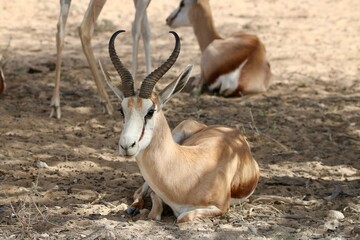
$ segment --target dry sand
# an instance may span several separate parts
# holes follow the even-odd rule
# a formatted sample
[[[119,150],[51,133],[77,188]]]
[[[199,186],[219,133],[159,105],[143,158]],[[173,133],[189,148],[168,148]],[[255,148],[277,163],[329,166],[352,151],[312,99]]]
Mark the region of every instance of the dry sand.
[[[274,75],[274,83],[267,93],[248,97],[228,99],[205,95],[198,98],[184,93],[172,100],[166,108],[166,114],[172,127],[188,117],[196,118],[208,124],[224,124],[241,129],[251,142],[254,155],[261,167],[261,178],[258,188],[248,202],[233,208],[224,216],[177,225],[171,211],[167,210],[160,222],[148,220],[146,216],[151,204],[147,198],[146,209],[132,219],[122,210],[132,202],[132,194],[143,182],[135,161],[119,157],[117,144],[122,124],[120,114],[110,117],[104,114],[96,96],[95,85],[83,54],[77,31],[88,2],[84,0],[73,1],[69,17],[65,42],[61,89],[62,117],[60,121],[49,117],[51,96],[54,84],[55,36],[59,7],[58,1],[38,0],[0,1],[0,52],[6,62],[4,69],[7,80],[7,92],[0,97],[0,239],[314,239],[357,239],[360,235],[360,161],[360,4],[358,0],[302,0],[298,1],[276,0],[258,1],[244,0],[240,1],[226,0],[212,2],[216,25],[222,35],[227,36],[233,32],[243,30],[257,34],[265,44]],[[134,13],[132,1],[109,0],[100,16],[98,27],[93,38],[94,51],[97,58],[103,59],[107,68],[111,68],[107,50],[107,42],[113,31],[120,29],[128,30],[121,38],[120,56],[128,67],[131,63],[131,23]],[[169,29],[164,20],[179,2],[154,0],[147,9],[152,32],[152,58],[154,66],[161,63],[173,49],[173,38],[167,33]],[[200,52],[191,28],[177,29],[182,38],[182,52],[177,62],[160,85],[170,82],[189,62],[195,65],[195,73],[199,73]],[[138,77],[145,74],[144,57],[140,48]],[[111,94],[115,108],[118,103]]]

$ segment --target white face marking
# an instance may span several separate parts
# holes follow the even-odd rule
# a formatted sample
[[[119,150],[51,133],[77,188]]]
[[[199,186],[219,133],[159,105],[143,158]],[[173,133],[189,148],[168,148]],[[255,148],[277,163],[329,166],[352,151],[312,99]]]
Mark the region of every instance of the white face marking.
[[[228,96],[232,94],[238,88],[240,75],[243,68],[246,63],[247,63],[248,59],[246,59],[237,69],[229,73],[225,74],[222,75],[217,78],[215,82],[208,87],[210,91],[214,91],[215,89],[219,89],[219,93],[223,96]]]
[[[191,26],[191,25],[188,14],[190,6],[192,1],[190,0],[183,0],[179,3],[181,4],[170,14],[166,20],[167,24],[168,25],[173,28],[182,27]]]
[[[122,132],[120,137],[119,144],[119,151],[122,156],[135,157],[138,153],[146,148],[150,144],[153,133],[155,122],[157,106],[149,99],[140,99],[142,102],[141,106],[137,106],[138,97],[132,97],[130,98],[125,98],[121,104],[122,110],[124,114],[124,124]],[[132,102],[129,108],[129,101]],[[150,113],[154,110],[153,114]]]

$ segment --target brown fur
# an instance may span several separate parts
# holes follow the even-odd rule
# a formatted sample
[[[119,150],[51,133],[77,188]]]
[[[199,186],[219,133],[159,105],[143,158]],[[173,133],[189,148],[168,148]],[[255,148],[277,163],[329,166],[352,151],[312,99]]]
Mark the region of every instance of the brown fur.
[[[134,106],[134,98],[130,97],[128,101],[128,108],[133,108]]]
[[[222,126],[213,126],[203,127],[187,138],[179,145],[172,140],[172,136],[168,125],[163,113],[157,114],[157,122],[150,145],[136,158],[141,172],[149,186],[165,201],[169,201],[180,205],[205,206],[216,205],[222,212],[212,212],[206,211],[200,216],[218,215],[226,212],[230,205],[230,197],[238,197],[249,196],[256,187],[259,177],[259,171],[258,166],[251,154],[249,146],[244,138],[238,130]],[[192,213],[180,221],[191,220]],[[186,129],[186,125],[181,126]]]
[[[222,39],[222,38],[216,30],[214,24],[212,17],[212,14],[210,5],[207,0],[199,0],[189,11],[189,17],[190,21],[193,25],[193,27],[196,23],[202,25],[195,32],[201,51],[202,53],[206,48],[213,40],[218,39]]]
[[[141,97],[140,99],[139,97],[137,100],[136,108],[141,109],[143,104],[142,101]]]
[[[216,81],[219,76],[229,73],[235,70],[246,60],[248,61],[244,66],[240,74],[238,81],[238,88],[229,96],[238,96],[242,94],[263,92],[267,90],[270,85],[272,75],[270,65],[267,60],[264,46],[257,36],[241,32],[236,33],[227,38],[222,38],[217,32],[214,25],[210,5],[208,0],[198,0],[189,10],[189,17],[202,52],[201,63],[201,71],[203,80],[205,85],[209,86]]]
[[[217,40],[210,46],[208,51],[204,53],[202,64],[203,64],[204,75],[203,76],[206,80],[206,84],[211,85],[220,75],[228,73],[239,67],[243,61],[247,59],[252,60],[251,57],[255,58],[262,53],[262,45],[259,39],[255,35],[251,35],[242,33],[233,36],[227,39],[224,39],[219,41]],[[215,53],[209,49],[219,49],[221,46],[221,51]],[[223,61],[219,61],[220,58]],[[258,48],[261,46],[261,49]]]

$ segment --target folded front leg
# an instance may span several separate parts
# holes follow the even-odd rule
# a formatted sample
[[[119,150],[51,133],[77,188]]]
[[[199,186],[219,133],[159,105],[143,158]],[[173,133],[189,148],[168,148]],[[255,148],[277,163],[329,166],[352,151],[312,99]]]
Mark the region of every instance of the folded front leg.
[[[144,205],[144,198],[146,195],[149,189],[149,187],[147,183],[145,181],[144,184],[139,188],[138,188],[134,194],[134,202],[128,207],[127,212],[129,215],[133,216],[139,213],[140,209],[142,209]]]

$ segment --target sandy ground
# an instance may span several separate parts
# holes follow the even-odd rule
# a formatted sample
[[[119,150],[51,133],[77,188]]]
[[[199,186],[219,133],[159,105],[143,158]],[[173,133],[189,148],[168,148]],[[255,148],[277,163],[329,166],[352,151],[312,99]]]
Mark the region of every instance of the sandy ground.
[[[55,36],[59,6],[58,1],[38,0],[0,1],[0,49],[8,86],[7,92],[0,97],[0,239],[360,239],[360,57],[360,4],[358,0],[302,0],[298,1],[276,0],[257,1],[245,0],[239,1],[225,0],[212,2],[216,25],[222,35],[229,36],[233,31],[244,30],[258,34],[265,44],[274,75],[274,83],[266,94],[229,99],[204,95],[196,97],[183,93],[171,101],[166,108],[166,115],[172,127],[188,117],[196,118],[208,124],[224,124],[241,129],[251,142],[254,155],[261,168],[261,177],[258,188],[248,202],[233,208],[224,216],[177,225],[171,211],[167,210],[160,222],[148,220],[146,216],[151,204],[147,198],[146,209],[132,219],[124,210],[132,201],[132,194],[143,181],[134,160],[119,157],[117,144],[122,125],[120,114],[110,117],[104,114],[96,96],[96,89],[82,51],[77,31],[88,1],[82,0],[73,1],[68,22],[61,86],[62,117],[60,121],[49,117],[51,96],[54,84]],[[95,56],[104,60],[106,67],[111,68],[107,50],[108,37],[117,29],[126,29],[119,52],[125,64],[131,66],[131,24],[134,12],[132,1],[109,0],[101,15],[93,41]],[[152,59],[155,66],[163,61],[173,48],[173,38],[169,35],[165,19],[178,2],[154,0],[148,9],[152,32]],[[189,63],[195,64],[195,73],[199,73],[199,59],[200,53],[191,28],[177,29],[182,38],[182,52],[177,62],[160,85],[169,82]],[[138,74],[141,78],[145,74],[144,56],[140,49]],[[115,97],[111,95],[115,108],[117,104]]]

